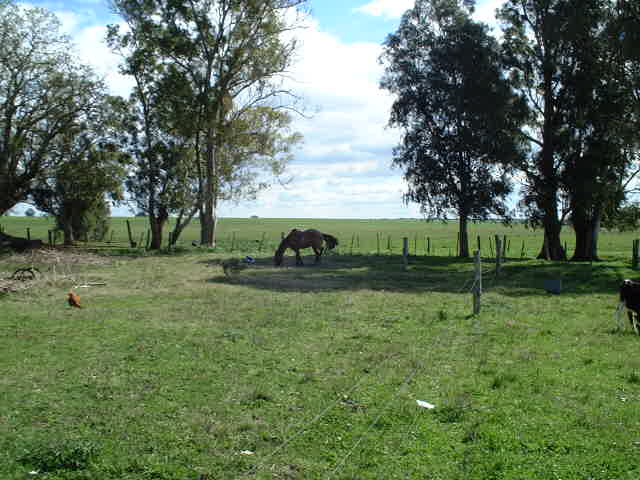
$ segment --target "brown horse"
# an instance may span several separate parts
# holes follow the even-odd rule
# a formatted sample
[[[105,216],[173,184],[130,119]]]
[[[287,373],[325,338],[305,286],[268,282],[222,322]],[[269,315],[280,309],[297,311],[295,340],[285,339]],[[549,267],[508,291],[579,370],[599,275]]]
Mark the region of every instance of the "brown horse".
[[[277,267],[283,264],[283,254],[287,248],[291,248],[296,254],[296,265],[300,266],[303,265],[299,250],[311,247],[316,255],[316,263],[320,263],[320,258],[324,250],[323,243],[329,251],[338,245],[338,240],[331,235],[323,233],[314,229],[310,229],[303,231],[294,228],[281,242],[275,254],[274,260]]]

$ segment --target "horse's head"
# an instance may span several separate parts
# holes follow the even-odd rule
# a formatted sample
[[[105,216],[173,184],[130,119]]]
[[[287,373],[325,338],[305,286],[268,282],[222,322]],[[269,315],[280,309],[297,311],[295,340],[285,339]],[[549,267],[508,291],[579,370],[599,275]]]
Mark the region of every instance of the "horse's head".
[[[285,239],[283,239],[280,245],[276,251],[274,257],[274,262],[275,266],[281,266],[283,262],[283,254],[287,247],[286,241],[286,237]]]

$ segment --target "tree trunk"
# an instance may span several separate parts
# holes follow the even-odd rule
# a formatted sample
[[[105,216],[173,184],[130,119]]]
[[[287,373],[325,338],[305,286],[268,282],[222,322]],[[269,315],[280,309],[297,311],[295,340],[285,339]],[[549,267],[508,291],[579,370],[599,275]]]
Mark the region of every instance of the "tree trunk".
[[[68,219],[64,222],[63,229],[63,245],[66,246],[72,246],[74,241],[73,231],[70,220]]]
[[[598,261],[597,250],[597,246],[600,223],[600,216],[598,212],[593,218],[586,216],[581,216],[574,215],[573,221],[576,239],[576,246],[574,254],[570,261]]]
[[[459,245],[458,258],[469,258],[470,256],[469,252],[468,233],[468,221],[466,216],[461,215],[459,219]]]
[[[72,202],[65,202],[62,208],[62,211],[58,220],[58,226],[62,228],[63,234],[63,246],[72,246],[74,241],[73,218],[73,207]]]
[[[557,261],[566,259],[566,253],[562,247],[560,239],[560,234],[562,227],[558,212],[558,174],[554,160],[554,152],[555,128],[554,121],[555,113],[553,83],[554,70],[550,64],[545,61],[543,76],[544,106],[544,120],[542,128],[542,146],[538,159],[538,166],[539,176],[536,187],[538,194],[537,206],[543,213],[544,239],[542,249],[537,258]]]
[[[206,161],[205,170],[205,181],[204,183],[205,189],[203,197],[204,209],[201,213],[200,217],[201,221],[201,244],[211,248],[215,248],[215,239],[217,219],[217,206],[218,182],[216,164],[216,155],[214,131],[211,126],[207,133]]]
[[[556,219],[550,219],[544,222],[544,239],[541,251],[537,258],[542,259],[558,261],[566,260],[566,254],[560,240],[560,234],[562,226],[560,221]]]
[[[168,214],[165,208],[160,207],[157,214],[149,213],[149,219],[151,235],[149,250],[157,250],[161,249],[162,245],[163,230],[165,225],[168,218]]]
[[[185,210],[182,208],[176,220],[175,227],[173,231],[172,238],[173,243],[176,243],[180,236],[183,230],[188,226],[195,215],[198,211],[198,207],[194,207],[191,211],[185,214]]]
[[[591,255],[592,261],[599,261],[598,254],[598,245],[599,235],[601,220],[601,214],[598,210],[592,223],[592,230],[591,251]]]

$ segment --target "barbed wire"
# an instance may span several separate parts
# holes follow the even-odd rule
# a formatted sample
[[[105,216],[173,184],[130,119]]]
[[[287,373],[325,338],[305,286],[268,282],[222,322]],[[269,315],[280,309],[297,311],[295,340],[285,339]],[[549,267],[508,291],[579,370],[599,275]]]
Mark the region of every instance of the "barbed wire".
[[[371,376],[372,371],[368,371],[359,378],[357,382],[353,385],[337,399],[333,401],[308,422],[303,424],[297,431],[271,452],[265,456],[245,474],[245,476],[256,472],[263,468],[267,461],[273,457],[288,445],[307,432],[307,430],[325,416],[325,415],[339,404],[346,395],[347,397],[359,387],[363,383],[365,379]],[[393,357],[400,355],[398,352],[391,352],[384,360],[378,364],[376,371],[381,370],[382,366],[387,364]]]
[[[331,478],[343,467],[347,460],[353,453],[374,426],[399,394],[410,382],[417,373],[420,366],[418,363],[414,368],[405,378],[404,382],[402,383],[388,401],[383,407],[380,412],[370,424],[365,431],[354,444],[332,471],[328,474],[327,479]]]

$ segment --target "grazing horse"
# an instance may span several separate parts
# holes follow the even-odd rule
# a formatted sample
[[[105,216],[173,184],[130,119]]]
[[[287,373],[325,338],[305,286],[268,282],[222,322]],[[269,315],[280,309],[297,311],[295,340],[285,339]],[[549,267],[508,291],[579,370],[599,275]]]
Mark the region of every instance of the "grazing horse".
[[[311,247],[316,255],[316,263],[320,263],[320,258],[324,250],[323,244],[325,244],[327,249],[331,250],[338,244],[338,240],[331,235],[323,233],[314,229],[310,229],[302,231],[294,228],[281,242],[275,254],[274,260],[277,267],[283,264],[283,255],[286,249],[290,248],[296,252],[296,265],[300,266],[303,265],[299,250]]]

